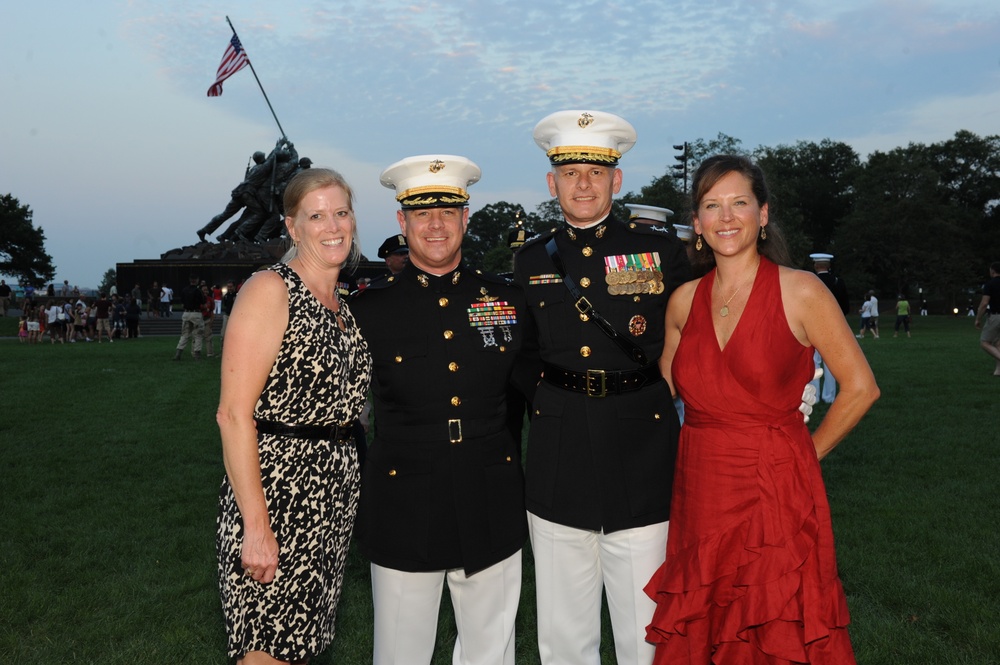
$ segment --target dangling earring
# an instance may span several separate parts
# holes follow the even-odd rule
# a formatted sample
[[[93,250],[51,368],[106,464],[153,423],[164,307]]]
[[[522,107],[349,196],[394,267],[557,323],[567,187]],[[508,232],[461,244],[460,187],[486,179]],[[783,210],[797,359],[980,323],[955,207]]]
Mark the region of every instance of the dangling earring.
[[[701,251],[703,247],[702,238],[701,234],[699,234],[698,233],[696,242],[695,247],[697,251]]]
[[[760,228],[760,239],[762,240],[766,240],[767,238],[766,228],[762,225]]]

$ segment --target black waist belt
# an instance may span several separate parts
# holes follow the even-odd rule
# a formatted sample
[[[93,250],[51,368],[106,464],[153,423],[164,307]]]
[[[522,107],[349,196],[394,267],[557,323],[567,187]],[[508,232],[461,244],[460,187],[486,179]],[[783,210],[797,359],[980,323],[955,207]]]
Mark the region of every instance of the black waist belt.
[[[429,441],[439,441],[446,440],[453,444],[462,443],[464,439],[474,439],[493,435],[505,431],[507,426],[504,418],[467,418],[463,419],[444,419],[438,422],[406,425],[398,425],[388,424],[384,420],[380,423],[376,422],[376,437],[394,440]]]
[[[304,439],[342,441],[353,440],[353,423],[346,425],[292,425],[266,420],[256,420],[257,433],[287,436]]]
[[[592,397],[603,397],[609,394],[619,394],[637,390],[663,380],[658,365],[650,364],[634,370],[612,370],[590,369],[583,371],[570,370],[546,363],[544,367],[544,380],[558,387],[575,392],[580,392]]]

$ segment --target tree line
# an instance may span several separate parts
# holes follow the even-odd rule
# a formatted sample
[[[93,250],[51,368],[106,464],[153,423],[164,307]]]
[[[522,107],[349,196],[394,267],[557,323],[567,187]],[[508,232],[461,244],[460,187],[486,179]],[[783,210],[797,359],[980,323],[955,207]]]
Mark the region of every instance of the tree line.
[[[810,252],[834,253],[834,269],[850,286],[855,302],[869,289],[890,300],[901,294],[915,302],[928,301],[934,313],[966,306],[987,278],[986,266],[1000,258],[1000,136],[981,137],[963,129],[949,140],[928,145],[915,143],[886,152],[875,151],[864,162],[850,145],[829,140],[745,149],[740,140],[721,133],[712,140],[698,139],[688,144],[688,174],[693,173],[704,158],[719,153],[743,153],[755,159],[765,172],[771,193],[770,214],[786,235],[796,267],[811,269]],[[529,212],[519,205],[503,201],[485,206],[472,215],[463,251],[468,263],[496,272],[509,272],[512,260],[506,237],[518,218],[531,232],[542,232],[563,223],[557,201],[550,199]],[[615,216],[628,218],[623,203],[640,203],[673,209],[672,223],[689,224],[691,204],[687,185],[670,169],[636,192],[628,192],[615,201]]]
[[[871,288],[886,300],[902,294],[914,301],[927,300],[935,312],[966,306],[986,279],[986,265],[1000,259],[1000,136],[981,137],[963,129],[946,141],[927,145],[916,142],[887,152],[875,151],[864,162],[850,145],[829,140],[745,149],[740,140],[721,133],[712,140],[698,139],[687,145],[687,173],[692,174],[703,159],[717,153],[744,153],[755,159],[766,173],[771,191],[770,218],[783,229],[797,267],[810,268],[810,252],[834,253],[834,270],[849,284],[854,301]],[[512,268],[507,236],[518,220],[534,234],[563,224],[559,205],[554,199],[541,203],[531,213],[518,204],[499,200],[473,213],[462,251],[469,264],[494,272],[507,272]],[[45,232],[33,225],[31,208],[8,194],[0,196],[0,273],[17,278],[20,283],[40,287],[52,280],[56,271],[44,246]],[[614,213],[619,219],[627,216],[623,203],[641,203],[675,210],[674,223],[690,224],[689,182],[681,182],[672,167],[636,192],[630,191],[614,201]]]

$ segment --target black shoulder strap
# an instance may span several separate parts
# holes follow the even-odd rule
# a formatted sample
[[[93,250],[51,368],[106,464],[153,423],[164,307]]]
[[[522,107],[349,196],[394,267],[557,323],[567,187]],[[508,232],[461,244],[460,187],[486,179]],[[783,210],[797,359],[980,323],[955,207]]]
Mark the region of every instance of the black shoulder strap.
[[[557,248],[555,235],[546,242],[545,247],[565,285],[575,300],[574,305],[580,314],[585,315],[598,326],[603,333],[612,341],[632,360],[640,365],[647,365],[648,361],[644,350],[637,344],[627,337],[618,332],[592,305],[581,292],[574,279],[566,272]]]

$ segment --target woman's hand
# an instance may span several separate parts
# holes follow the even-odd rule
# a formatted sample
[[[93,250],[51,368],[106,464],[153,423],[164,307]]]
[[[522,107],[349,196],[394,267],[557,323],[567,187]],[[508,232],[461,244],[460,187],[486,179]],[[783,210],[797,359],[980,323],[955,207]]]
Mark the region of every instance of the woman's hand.
[[[244,537],[241,558],[241,564],[246,574],[256,581],[267,585],[275,578],[278,562],[278,544],[273,532],[270,528],[266,529],[252,532],[248,530]]]

